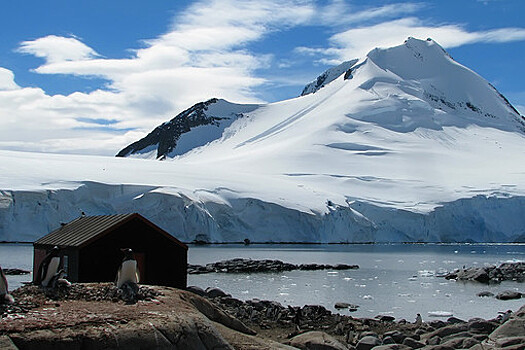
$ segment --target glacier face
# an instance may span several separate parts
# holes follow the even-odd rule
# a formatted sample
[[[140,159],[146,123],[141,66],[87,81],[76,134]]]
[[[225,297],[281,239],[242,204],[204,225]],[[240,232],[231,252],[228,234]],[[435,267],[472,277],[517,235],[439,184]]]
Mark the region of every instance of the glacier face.
[[[347,206],[329,205],[328,213],[320,214],[307,213],[251,198],[232,198],[227,204],[214,201],[197,201],[181,194],[175,195],[163,192],[153,187],[130,185],[113,185],[87,182],[74,189],[35,191],[0,191],[0,225],[1,239],[5,241],[31,241],[59,227],[61,222],[67,222],[79,217],[79,208],[91,214],[104,215],[118,213],[138,212],[183,241],[190,242],[198,238],[213,242],[241,242],[246,238],[253,242],[315,242],[320,243],[415,242],[525,242],[525,197],[476,196],[447,203],[428,213],[416,213],[406,210],[379,206],[364,202],[354,201]]]
[[[198,235],[215,242],[239,242],[248,237],[252,242],[470,242],[510,242],[525,239],[525,205],[524,119],[487,81],[456,62],[434,41],[409,38],[403,45],[387,49],[375,49],[365,57],[329,71],[319,84],[311,85],[312,93],[293,99],[265,105],[236,105],[223,100],[210,101],[202,110],[205,117],[229,117],[191,128],[179,136],[162,162],[144,159],[58,155],[0,151],[0,240],[33,240],[84,212],[90,215],[138,212],[184,241],[191,241]],[[137,152],[158,156],[159,143],[154,140]],[[201,128],[215,128],[210,133]]]

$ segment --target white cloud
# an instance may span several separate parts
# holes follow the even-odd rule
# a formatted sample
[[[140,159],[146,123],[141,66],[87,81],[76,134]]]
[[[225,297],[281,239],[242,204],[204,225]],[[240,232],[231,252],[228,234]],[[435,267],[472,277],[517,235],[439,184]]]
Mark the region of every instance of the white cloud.
[[[32,41],[25,41],[21,43],[18,52],[34,55],[34,56],[44,58],[47,63],[51,63],[67,61],[75,61],[91,59],[100,56],[93,49],[84,44],[76,38],[72,37],[62,37],[53,35],[49,35]]]
[[[2,67],[0,67],[0,91],[5,90],[14,90],[19,88],[19,86],[15,83],[14,78],[14,74],[9,70]]]
[[[348,25],[366,22],[367,21],[391,18],[395,18],[401,15],[405,15],[414,13],[423,8],[425,5],[421,3],[401,3],[391,4],[365,9],[360,11],[356,10],[346,2],[342,0],[336,0],[326,6],[319,9],[320,15],[317,17],[319,21],[326,25]]]
[[[493,30],[469,32],[461,26],[456,24],[428,25],[418,18],[411,17],[380,23],[375,25],[353,28],[333,35],[330,39],[331,47],[326,52],[325,57],[341,61],[366,55],[372,49],[376,47],[389,47],[401,44],[409,36],[425,39],[429,37],[433,39],[445,48],[450,48],[475,43],[499,43],[525,40],[525,28],[502,28]]]

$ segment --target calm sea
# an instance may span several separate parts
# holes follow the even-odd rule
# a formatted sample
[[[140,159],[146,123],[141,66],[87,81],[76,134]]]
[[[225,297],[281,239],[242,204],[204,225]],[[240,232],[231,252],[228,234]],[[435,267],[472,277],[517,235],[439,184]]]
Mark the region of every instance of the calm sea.
[[[481,266],[497,264],[508,261],[525,261],[525,245],[491,244],[476,245],[420,244],[377,244],[373,245],[267,245],[235,246],[230,245],[190,246],[188,259],[191,264],[202,264],[239,257],[257,259],[277,259],[293,263],[358,264],[361,269],[345,271],[294,271],[279,273],[237,274],[209,274],[188,276],[188,285],[196,285],[205,288],[209,286],[217,287],[237,298],[245,300],[254,298],[275,300],[285,305],[320,304],[336,312],[333,307],[336,302],[347,302],[360,306],[357,312],[337,311],[359,317],[373,317],[379,314],[388,315],[413,321],[417,313],[421,314],[424,320],[434,319],[436,314],[451,315],[464,319],[476,317],[493,318],[501,311],[515,310],[525,304],[525,299],[513,301],[500,301],[494,298],[482,298],[475,295],[482,291],[489,291],[495,294],[504,290],[514,290],[525,292],[525,284],[510,282],[488,286],[479,284],[448,281],[437,275],[464,266]],[[0,244],[0,264],[3,268],[16,267],[26,269],[32,269],[32,245]],[[8,281],[11,289],[18,287],[24,281],[29,281],[31,276],[9,276]]]

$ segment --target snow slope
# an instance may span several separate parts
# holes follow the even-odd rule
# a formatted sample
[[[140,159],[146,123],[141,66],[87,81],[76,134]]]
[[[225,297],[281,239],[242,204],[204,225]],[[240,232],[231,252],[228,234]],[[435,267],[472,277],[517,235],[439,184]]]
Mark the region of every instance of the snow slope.
[[[255,242],[273,241],[332,242],[445,241],[508,242],[525,240],[525,146],[524,119],[493,87],[475,73],[455,62],[437,43],[409,38],[403,45],[387,49],[376,49],[343,69],[340,76],[320,85],[304,96],[272,104],[250,107],[217,134],[202,139],[193,129],[183,135],[190,147],[179,149],[182,137],[173,148],[175,157],[162,162],[140,159],[40,154],[0,151],[0,240],[26,240],[36,238],[84,211],[89,215],[137,211],[184,241],[191,241],[198,235],[213,241],[242,241],[245,237]],[[228,103],[223,101],[221,115],[229,115]]]

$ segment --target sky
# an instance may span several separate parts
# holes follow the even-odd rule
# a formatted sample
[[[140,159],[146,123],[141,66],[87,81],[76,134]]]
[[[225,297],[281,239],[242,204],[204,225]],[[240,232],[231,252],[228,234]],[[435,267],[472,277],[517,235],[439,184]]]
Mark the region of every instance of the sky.
[[[273,102],[298,96],[304,86],[329,67],[350,59],[362,57],[373,48],[401,45],[408,36],[424,39],[431,37],[448,51],[455,60],[475,71],[495,86],[521,113],[525,115],[525,25],[522,18],[525,13],[525,0],[447,0],[433,1],[325,0],[204,0],[200,1],[78,0],[27,0],[0,2],[0,149],[60,153],[115,155],[120,149],[144,136],[156,126],[198,102],[217,97],[240,103],[258,103]]]

